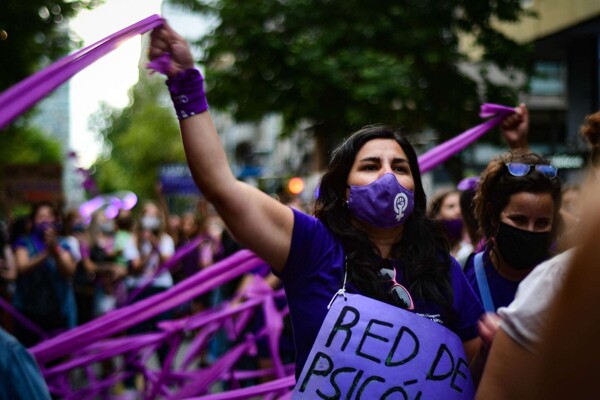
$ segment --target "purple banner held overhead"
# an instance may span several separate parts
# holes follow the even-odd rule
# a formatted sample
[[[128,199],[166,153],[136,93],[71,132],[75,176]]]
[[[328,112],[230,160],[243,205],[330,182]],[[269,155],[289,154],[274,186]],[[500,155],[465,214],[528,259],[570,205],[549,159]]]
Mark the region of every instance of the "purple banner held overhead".
[[[486,118],[493,117],[493,118],[462,133],[445,142],[438,145],[422,155],[418,159],[419,166],[422,174],[428,172],[448,159],[463,150],[480,137],[490,130],[497,126],[508,116],[515,112],[514,108],[490,103],[486,103],[481,106],[480,113],[480,118]]]
[[[162,18],[157,15],[152,15],[97,42],[59,60],[49,66],[18,83],[0,94],[0,130],[9,124],[12,120],[26,111],[35,104],[73,76],[97,60],[115,49],[126,40],[163,24]]]
[[[361,295],[347,294],[345,298],[338,296],[330,308],[294,390],[293,399],[337,398],[344,399],[354,398],[377,399],[389,398],[462,400],[474,398],[474,387],[461,340],[454,333],[438,323],[391,305]]]

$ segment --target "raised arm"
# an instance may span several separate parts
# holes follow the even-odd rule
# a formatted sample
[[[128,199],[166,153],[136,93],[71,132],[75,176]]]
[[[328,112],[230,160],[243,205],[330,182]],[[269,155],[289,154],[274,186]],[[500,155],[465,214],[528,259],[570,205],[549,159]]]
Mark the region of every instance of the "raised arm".
[[[290,209],[256,188],[237,180],[232,172],[209,112],[201,111],[184,119],[178,112],[183,143],[188,163],[196,184],[209,201],[213,204],[233,235],[246,247],[256,253],[278,271],[282,270],[289,252],[293,225],[293,213]],[[171,83],[177,80],[177,84],[185,92],[199,83],[183,72],[194,67],[193,59],[189,46],[185,40],[166,24],[154,30],[151,37],[150,58],[155,59],[162,56],[167,51],[171,57],[167,70],[167,74]]]
[[[512,151],[519,149],[524,151],[528,151],[529,116],[528,110],[525,104],[521,104],[515,108],[515,113],[507,117],[501,124],[501,132],[503,137],[506,141]]]

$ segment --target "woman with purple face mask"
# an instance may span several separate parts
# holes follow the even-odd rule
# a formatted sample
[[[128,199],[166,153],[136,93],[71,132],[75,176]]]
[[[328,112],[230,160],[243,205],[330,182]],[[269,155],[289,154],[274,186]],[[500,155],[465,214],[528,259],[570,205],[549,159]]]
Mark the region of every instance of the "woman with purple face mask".
[[[202,78],[193,67],[193,60],[187,43],[168,24],[153,30],[149,55],[151,59],[162,58],[167,51],[171,57],[167,71],[169,87],[180,122],[181,132],[189,166],[196,183],[208,201],[213,204],[228,228],[238,241],[264,259],[283,282],[291,314],[296,350],[296,375],[311,363],[308,358],[322,325],[327,318],[329,306],[340,298],[336,293],[352,293],[382,302],[383,306],[395,309],[448,331],[463,345],[467,360],[478,348],[477,321],[483,310],[456,261],[450,255],[446,240],[426,214],[426,198],[414,149],[398,130],[383,126],[368,126],[354,133],[335,151],[321,182],[313,216],[286,206],[260,190],[236,179],[232,172],[210,115],[202,87]]]
[[[441,228],[444,232],[448,240],[452,255],[457,259],[461,259],[464,255],[468,256],[472,252],[473,248],[469,241],[465,240],[468,236],[465,231],[461,210],[460,199],[460,191],[456,190],[444,190],[435,195],[429,205],[428,216],[440,222]]]
[[[15,243],[15,251],[17,270],[16,290],[13,299],[14,306],[45,331],[50,333],[57,330],[71,328],[76,325],[76,310],[75,299],[71,279],[75,272],[76,266],[71,250],[66,241],[58,235],[59,214],[57,209],[50,203],[40,203],[35,205],[31,214],[32,232],[17,239]],[[25,327],[18,327],[16,331],[17,338],[26,346],[31,346],[40,340],[36,333],[31,332]]]

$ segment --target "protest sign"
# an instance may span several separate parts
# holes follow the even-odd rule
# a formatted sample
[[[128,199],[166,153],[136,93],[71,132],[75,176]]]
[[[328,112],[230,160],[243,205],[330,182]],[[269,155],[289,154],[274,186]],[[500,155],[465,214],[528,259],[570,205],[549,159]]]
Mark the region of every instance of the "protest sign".
[[[401,399],[412,400],[439,399],[474,399],[474,388],[461,340],[453,332],[436,322],[399,308],[361,295],[346,294],[346,298],[338,296],[328,313],[294,390],[293,399]]]

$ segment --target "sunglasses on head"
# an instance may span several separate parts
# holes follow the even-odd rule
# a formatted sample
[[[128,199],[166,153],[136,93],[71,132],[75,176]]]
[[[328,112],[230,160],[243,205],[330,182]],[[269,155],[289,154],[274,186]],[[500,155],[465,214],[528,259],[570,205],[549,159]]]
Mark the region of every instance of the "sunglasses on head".
[[[505,164],[510,174],[516,177],[520,177],[525,176],[530,172],[533,166],[536,170],[541,173],[545,176],[551,179],[556,178],[558,173],[558,169],[554,166],[549,164],[536,164],[516,163],[510,162]]]
[[[381,268],[379,272],[380,276],[384,282],[392,282],[392,286],[388,292],[391,296],[395,304],[402,308],[410,310],[414,310],[414,304],[411,296],[408,290],[403,286],[396,281],[396,273],[395,269],[387,268]]]

